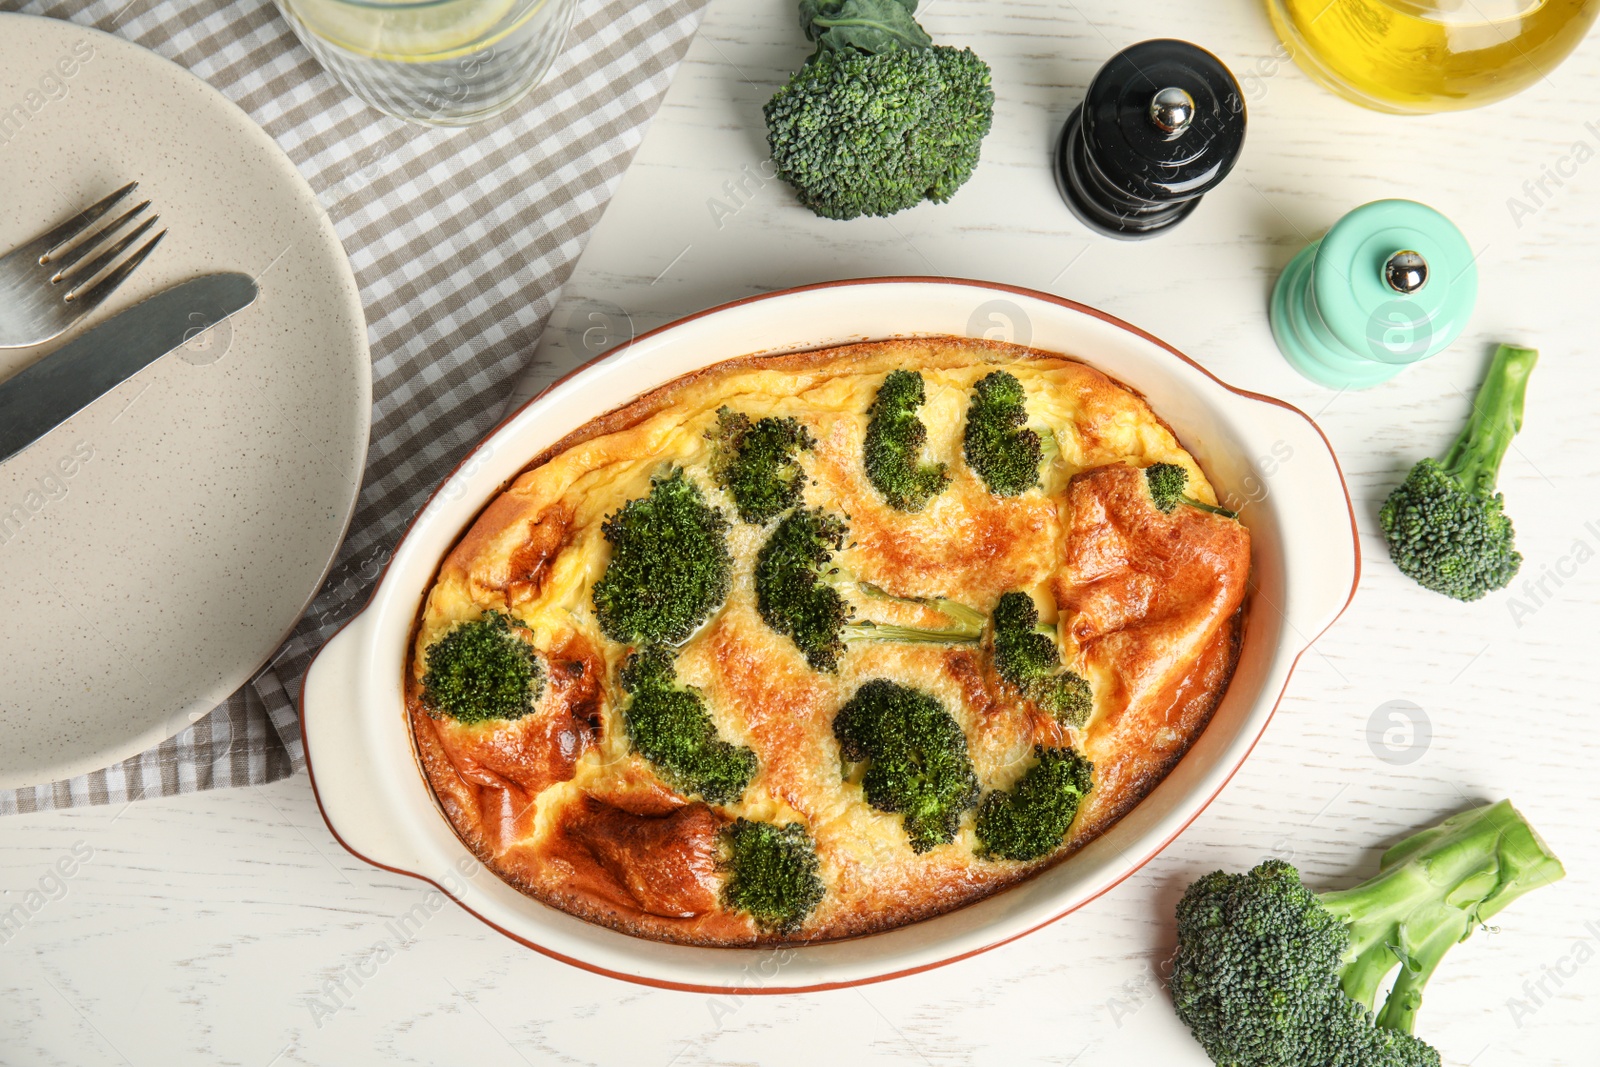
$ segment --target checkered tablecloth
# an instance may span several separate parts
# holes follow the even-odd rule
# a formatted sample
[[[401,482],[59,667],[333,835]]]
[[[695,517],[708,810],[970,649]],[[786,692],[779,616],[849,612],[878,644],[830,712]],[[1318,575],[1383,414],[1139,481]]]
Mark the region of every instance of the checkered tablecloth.
[[[282,779],[305,765],[295,708],[305,670],[316,648],[363,602],[389,549],[428,494],[467,449],[497,422],[513,380],[523,371],[566,279],[637,146],[697,25],[706,0],[582,0],[567,46],[542,85],[514,110],[481,126],[443,131],[408,125],[363,106],[322,71],[267,0],[72,0],[20,3],[0,0],[0,8],[72,20],[128,38],[193,71],[238,104],[276,139],[320,197],[350,257],[365,305],[373,365],[373,427],[364,482],[351,530],[332,574],[291,639],[258,678],[181,734],[123,763],[72,780],[0,794],[0,814],[115,802]]]

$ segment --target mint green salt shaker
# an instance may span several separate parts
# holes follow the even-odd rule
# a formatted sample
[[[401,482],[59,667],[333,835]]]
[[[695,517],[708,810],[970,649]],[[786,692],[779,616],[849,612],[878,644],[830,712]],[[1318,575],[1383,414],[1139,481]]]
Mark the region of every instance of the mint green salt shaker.
[[[1300,251],[1279,276],[1270,301],[1270,319],[1273,336],[1288,362],[1309,379],[1335,389],[1364,389],[1386,382],[1407,366],[1428,358],[1450,345],[1461,334],[1477,297],[1477,274],[1473,255],[1464,236],[1445,216],[1425,205],[1401,198],[1371,202],[1347,213],[1321,238]]]

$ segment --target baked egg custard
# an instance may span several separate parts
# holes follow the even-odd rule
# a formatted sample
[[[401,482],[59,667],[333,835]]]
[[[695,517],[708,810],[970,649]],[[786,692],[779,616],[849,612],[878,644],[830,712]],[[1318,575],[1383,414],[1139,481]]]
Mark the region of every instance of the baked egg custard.
[[[1141,397],[1094,369],[1060,355],[992,342],[954,338],[886,341],[722,363],[672,382],[586,425],[539,456],[485,508],[442,563],[419,616],[405,676],[407,708],[420,765],[446,818],[480,861],[540,902],[630,934],[683,944],[728,946],[835,939],[884,930],[972,903],[1065,858],[1124,816],[1167,774],[1202,731],[1229,683],[1241,644],[1251,538],[1171,431]]]

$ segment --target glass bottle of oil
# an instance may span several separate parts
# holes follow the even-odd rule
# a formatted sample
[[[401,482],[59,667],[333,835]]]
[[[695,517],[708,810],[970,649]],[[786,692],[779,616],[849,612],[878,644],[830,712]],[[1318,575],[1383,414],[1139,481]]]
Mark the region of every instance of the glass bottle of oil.
[[[1357,103],[1382,111],[1415,113],[1465,109],[1490,103],[1521,91],[1549,73],[1578,44],[1600,11],[1600,0],[1266,0],[1275,29],[1298,63],[1322,84]]]

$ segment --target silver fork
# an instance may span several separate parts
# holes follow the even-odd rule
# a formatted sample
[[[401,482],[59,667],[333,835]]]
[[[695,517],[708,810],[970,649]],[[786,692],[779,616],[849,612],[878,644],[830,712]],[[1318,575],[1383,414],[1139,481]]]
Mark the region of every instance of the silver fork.
[[[0,258],[0,348],[25,347],[55,338],[109,297],[142,263],[168,231],[162,229],[120,263],[115,262],[154,226],[160,215],[151,215],[118,239],[115,235],[140,216],[151,203],[147,199],[103,226],[95,226],[137,188],[134,181],[56,227]]]

